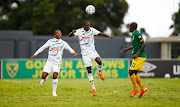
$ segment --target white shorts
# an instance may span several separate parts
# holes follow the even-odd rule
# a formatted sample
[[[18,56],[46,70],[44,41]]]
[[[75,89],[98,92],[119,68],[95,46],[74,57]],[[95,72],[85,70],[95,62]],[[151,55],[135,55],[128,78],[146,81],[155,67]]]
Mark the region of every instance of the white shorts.
[[[55,72],[59,73],[61,65],[62,64],[56,64],[47,60],[47,61],[43,69],[43,72],[47,72],[48,74],[52,72],[54,73]]]
[[[82,55],[83,62],[85,67],[89,67],[92,66],[92,60],[94,60],[98,57],[100,57],[100,55],[95,51],[94,50],[91,54],[87,55]]]

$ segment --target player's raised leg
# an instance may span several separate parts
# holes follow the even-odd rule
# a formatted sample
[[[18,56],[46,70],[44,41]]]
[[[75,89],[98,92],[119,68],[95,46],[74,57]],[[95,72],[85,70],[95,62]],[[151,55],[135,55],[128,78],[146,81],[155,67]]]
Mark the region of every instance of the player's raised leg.
[[[137,87],[136,77],[135,72],[138,72],[134,70],[130,70],[129,68],[129,72],[130,78],[134,88],[132,92],[132,93],[128,96],[133,97],[139,92],[139,89]]]
[[[90,67],[86,67],[88,72],[88,77],[93,90],[93,96],[96,96],[96,89],[94,85],[93,74],[92,76],[91,65]]]
[[[135,76],[136,74],[136,79],[137,83],[141,89],[141,92],[139,96],[140,97],[144,96],[143,95],[147,90],[147,88],[143,85],[139,76],[136,71]],[[138,71],[142,71],[143,69],[143,63],[145,62],[146,58],[139,58],[138,62],[140,63],[140,68],[139,66]]]
[[[134,74],[136,75],[136,81],[139,86],[141,89],[142,91],[144,88],[144,87],[138,74]]]
[[[94,60],[96,61],[98,65],[97,64],[98,71],[99,72],[97,72],[101,79],[104,80],[105,80],[104,76],[102,74],[102,64],[101,59],[102,58],[98,57]]]
[[[40,81],[40,85],[43,85],[48,78],[48,76],[52,71],[52,65],[47,59],[47,61],[43,69],[42,76],[42,80]]]
[[[58,74],[59,73],[55,72],[53,74],[53,94],[52,92],[53,96],[57,96],[56,91],[58,83],[58,77],[57,79]]]
[[[40,81],[40,85],[43,85],[48,78],[48,73],[47,72],[43,72],[42,75],[42,80]]]
[[[137,83],[140,87],[141,88],[141,92],[139,96],[140,97],[144,96],[143,95],[147,90],[147,88],[143,86],[143,85],[139,76],[138,75],[137,73],[136,75],[136,79]]]

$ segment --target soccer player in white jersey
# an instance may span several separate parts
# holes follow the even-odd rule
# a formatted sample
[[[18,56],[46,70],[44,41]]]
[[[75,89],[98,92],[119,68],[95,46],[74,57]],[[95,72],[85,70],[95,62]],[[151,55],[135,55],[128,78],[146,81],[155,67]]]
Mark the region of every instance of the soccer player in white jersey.
[[[62,40],[61,38],[62,34],[60,30],[56,30],[54,36],[56,37],[52,39],[49,39],[43,46],[39,48],[31,58],[32,60],[35,57],[44,50],[44,49],[49,48],[48,57],[47,61],[43,69],[42,75],[42,79],[40,83],[40,85],[44,84],[48,77],[48,76],[52,71],[53,73],[53,96],[57,96],[56,91],[58,82],[58,78],[57,77],[60,70],[62,58],[64,48],[65,49],[67,50],[75,56],[78,55],[68,44],[68,43]]]
[[[93,96],[96,96],[96,89],[95,89],[93,77],[91,69],[92,64],[92,60],[95,60],[97,62],[98,66],[98,74],[102,80],[104,80],[104,76],[101,73],[102,68],[102,64],[100,56],[95,49],[94,42],[94,35],[100,35],[104,37],[109,37],[110,39],[114,38],[113,34],[112,36],[102,33],[94,28],[92,27],[90,27],[90,22],[85,20],[85,21],[82,22],[82,28],[80,28],[77,30],[73,29],[71,33],[70,31],[69,37],[76,36],[78,36],[79,40],[79,42],[81,50],[82,57],[84,65],[87,69],[88,73],[88,77],[92,87],[93,91]]]

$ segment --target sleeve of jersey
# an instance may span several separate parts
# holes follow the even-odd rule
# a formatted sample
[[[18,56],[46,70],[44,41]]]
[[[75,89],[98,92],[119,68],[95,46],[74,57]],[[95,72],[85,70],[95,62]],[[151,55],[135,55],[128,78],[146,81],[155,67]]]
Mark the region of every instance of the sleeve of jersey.
[[[75,53],[75,51],[69,46],[67,42],[64,42],[65,48],[67,50],[71,53]]]
[[[142,42],[144,40],[141,34],[139,33],[137,33],[137,37],[140,42]]]
[[[92,28],[94,35],[97,35],[101,32],[97,30],[98,29]]]
[[[49,39],[45,44],[36,51],[34,55],[36,55],[36,56],[40,53],[45,49],[49,47],[49,41],[50,43]]]

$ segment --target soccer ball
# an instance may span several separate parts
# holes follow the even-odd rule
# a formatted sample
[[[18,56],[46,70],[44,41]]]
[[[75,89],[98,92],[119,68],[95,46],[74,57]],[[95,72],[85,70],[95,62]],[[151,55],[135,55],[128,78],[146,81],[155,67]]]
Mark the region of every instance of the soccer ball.
[[[167,72],[164,76],[164,78],[170,78],[170,74],[168,73]]]
[[[88,5],[85,10],[87,14],[91,15],[95,13],[95,7],[92,5]]]

